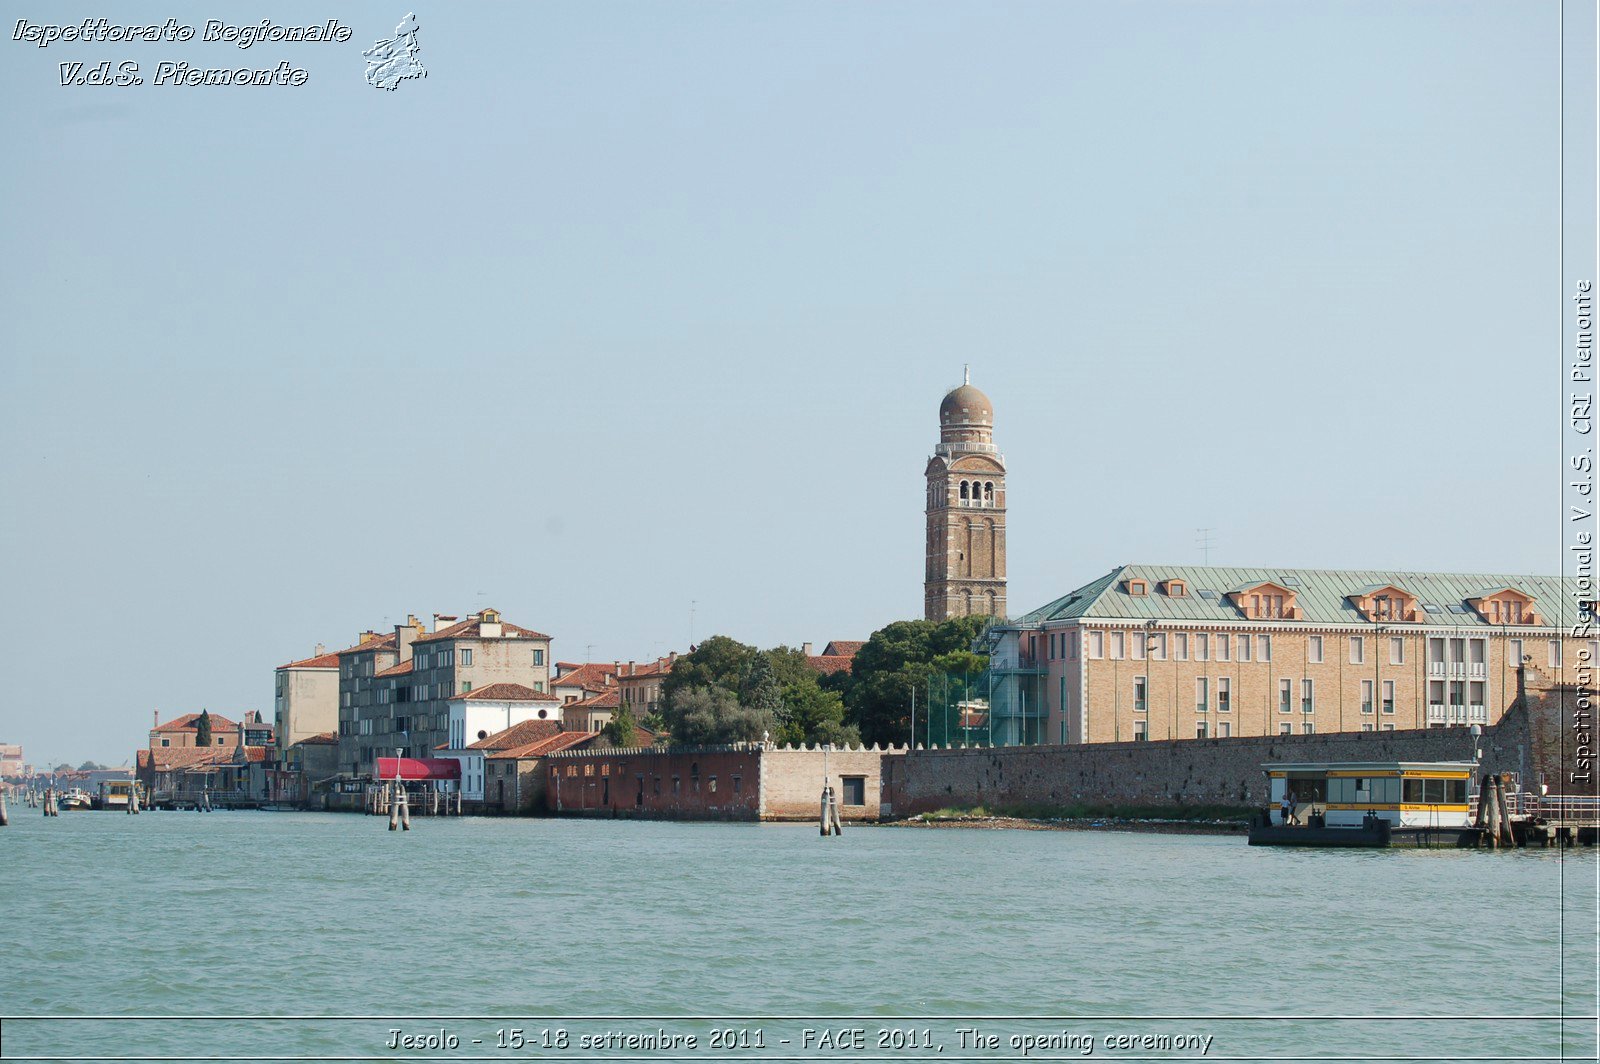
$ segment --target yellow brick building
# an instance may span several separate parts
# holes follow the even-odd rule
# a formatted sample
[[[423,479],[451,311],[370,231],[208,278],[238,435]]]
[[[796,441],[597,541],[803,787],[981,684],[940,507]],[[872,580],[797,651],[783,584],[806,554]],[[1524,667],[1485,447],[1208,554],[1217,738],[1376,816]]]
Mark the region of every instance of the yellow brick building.
[[[1518,662],[1534,666],[1552,681],[1594,686],[1594,602],[1581,597],[1578,581],[1536,576],[1126,565],[1036,611],[990,629],[991,692],[996,742],[1070,743],[1493,725],[1516,697]]]

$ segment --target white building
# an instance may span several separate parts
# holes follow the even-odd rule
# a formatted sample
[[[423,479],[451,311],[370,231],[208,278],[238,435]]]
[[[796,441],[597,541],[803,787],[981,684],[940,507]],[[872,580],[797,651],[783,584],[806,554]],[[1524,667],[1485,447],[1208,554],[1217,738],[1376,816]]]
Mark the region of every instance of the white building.
[[[483,801],[485,754],[490,751],[479,744],[525,722],[550,721],[550,731],[560,730],[560,701],[556,695],[514,683],[495,683],[448,699],[448,744],[435,751],[435,756],[456,759],[461,762],[461,784],[463,800]]]

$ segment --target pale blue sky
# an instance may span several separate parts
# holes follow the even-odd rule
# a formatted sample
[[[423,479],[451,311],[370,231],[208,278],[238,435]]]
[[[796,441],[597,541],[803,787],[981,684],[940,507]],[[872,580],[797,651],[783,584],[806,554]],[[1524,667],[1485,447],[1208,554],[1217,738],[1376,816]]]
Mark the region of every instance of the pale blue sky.
[[[274,666],[405,616],[492,606],[555,637],[557,658],[643,659],[687,643],[716,631],[763,645],[862,637],[922,608],[923,464],[937,436],[936,406],[966,363],[996,404],[997,438],[1010,461],[1010,602],[1021,613],[1125,561],[1198,561],[1195,528],[1215,527],[1214,563],[1556,572],[1556,532],[1485,523],[1483,513],[1541,515],[1554,507],[1555,386],[1533,363],[1550,355],[1556,206],[1555,7],[1504,3],[648,3],[441,4],[417,9],[427,78],[384,93],[364,84],[361,51],[392,30],[405,5],[3,4],[0,188],[5,214],[0,551],[13,681],[0,696],[0,740],[23,742],[34,760],[128,759],[157,711],[270,709]],[[15,21],[203,19],[227,12],[297,24],[337,16],[356,31],[346,44],[29,46],[9,39]],[[60,88],[56,62],[105,59],[271,67],[284,57],[312,72],[303,88]]]

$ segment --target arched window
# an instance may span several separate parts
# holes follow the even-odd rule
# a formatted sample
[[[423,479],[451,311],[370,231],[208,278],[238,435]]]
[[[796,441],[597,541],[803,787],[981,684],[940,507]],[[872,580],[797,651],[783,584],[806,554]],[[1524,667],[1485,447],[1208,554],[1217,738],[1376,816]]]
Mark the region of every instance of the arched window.
[[[984,485],[984,500],[987,505],[993,505],[994,497],[994,486],[993,482],[986,482]]]
[[[967,481],[964,480],[960,482],[960,499],[965,500],[969,500],[969,485]]]

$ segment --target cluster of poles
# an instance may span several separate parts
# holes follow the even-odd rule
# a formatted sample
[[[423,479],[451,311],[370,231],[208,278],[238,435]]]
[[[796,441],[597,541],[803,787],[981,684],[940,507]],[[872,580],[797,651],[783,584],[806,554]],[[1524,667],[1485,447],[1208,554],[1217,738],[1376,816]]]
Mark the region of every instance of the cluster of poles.
[[[1481,779],[1477,824],[1481,840],[1491,848],[1497,848],[1502,845],[1515,846],[1510,807],[1507,800],[1505,781],[1500,775],[1487,774]]]

